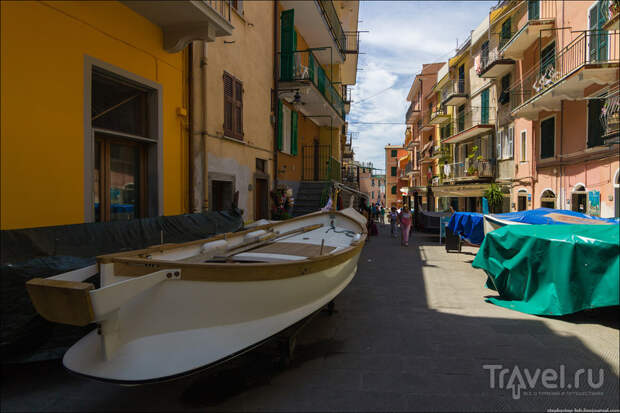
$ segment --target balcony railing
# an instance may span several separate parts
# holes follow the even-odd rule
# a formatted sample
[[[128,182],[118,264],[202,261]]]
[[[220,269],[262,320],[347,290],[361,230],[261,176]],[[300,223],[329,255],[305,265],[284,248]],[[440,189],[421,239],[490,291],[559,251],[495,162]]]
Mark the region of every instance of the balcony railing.
[[[203,0],[202,2],[206,4],[211,7],[214,11],[229,22],[231,21],[231,0]]]
[[[501,50],[501,39],[500,41],[500,46],[491,50],[486,53],[481,53],[480,58],[480,65],[476,69],[477,74],[479,75],[485,72],[490,66],[496,62],[504,59],[503,55],[500,50]]]
[[[409,107],[406,113],[406,122],[409,123],[411,119],[412,115],[416,114],[417,116],[420,112],[419,108],[416,103],[412,102]]]
[[[456,79],[450,81],[441,91],[441,101],[444,102],[448,101],[452,96],[457,95],[465,95],[465,79]]]
[[[495,115],[496,111],[494,107],[472,107],[471,110],[465,112],[457,113],[450,126],[450,135],[445,139],[447,139],[471,128],[482,125],[493,125],[495,122]]]
[[[347,42],[345,33],[343,29],[332,0],[318,0],[318,3],[322,12],[338,46],[341,52],[344,53],[346,52]]]
[[[619,63],[620,47],[619,40],[620,32],[592,31],[582,31],[578,36],[559,52],[550,57],[545,61],[539,62],[524,75],[521,81],[512,85],[509,91],[512,111],[534,98],[545,93],[546,91],[559,84],[568,76],[586,65],[595,64]]]
[[[332,107],[344,120],[345,112],[344,101],[330,80],[314,55],[312,49],[290,52],[279,52],[279,69],[280,67],[279,79],[281,82],[300,81],[311,81],[317,88]]]
[[[346,44],[344,52],[348,54],[359,54],[359,39],[360,31],[352,31],[350,32],[345,32]]]
[[[473,180],[481,178],[492,178],[494,174],[493,162],[491,160],[481,159],[467,159],[462,162],[447,164],[447,167],[442,168],[442,176],[444,180],[465,180],[469,179]]]

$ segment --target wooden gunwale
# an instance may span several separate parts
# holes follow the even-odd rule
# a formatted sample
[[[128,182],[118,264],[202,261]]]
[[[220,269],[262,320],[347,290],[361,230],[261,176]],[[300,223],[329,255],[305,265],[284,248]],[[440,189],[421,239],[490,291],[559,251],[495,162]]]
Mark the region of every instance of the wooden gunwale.
[[[230,282],[272,280],[290,278],[322,271],[345,262],[360,253],[367,235],[366,227],[345,214],[334,212],[317,212],[277,223],[268,224],[233,233],[220,234],[213,237],[184,243],[150,247],[145,249],[105,255],[97,258],[99,264],[108,263],[114,264],[114,275],[136,277],[163,269],[181,268],[181,280],[196,281],[226,281]],[[231,236],[242,236],[247,233],[263,229],[267,229],[323,214],[341,216],[359,226],[361,235],[360,240],[352,243],[349,247],[335,253],[327,255],[312,257],[302,261],[267,263],[189,263],[167,260],[142,258],[140,255],[199,244],[225,238]]]

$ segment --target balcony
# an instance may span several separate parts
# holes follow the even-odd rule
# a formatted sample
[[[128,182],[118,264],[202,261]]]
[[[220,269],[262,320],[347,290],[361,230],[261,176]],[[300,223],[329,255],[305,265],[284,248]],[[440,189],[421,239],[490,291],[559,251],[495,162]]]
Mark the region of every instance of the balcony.
[[[485,180],[491,180],[494,176],[494,169],[492,160],[482,159],[476,159],[472,160],[466,159],[465,161],[445,165],[442,172],[444,182],[463,182]]]
[[[332,0],[309,0],[305,1],[285,0],[280,1],[283,10],[294,9],[295,21],[295,25],[297,29],[306,41],[309,48],[316,49],[327,46],[324,50],[317,51],[316,56],[322,64],[340,64],[344,63],[347,46],[347,37],[338,16]]]
[[[532,120],[537,120],[539,111],[559,111],[562,100],[577,100],[584,99],[584,90],[593,84],[602,85],[612,85],[617,84],[620,52],[619,32],[591,31],[574,32],[579,35],[562,50],[541,64],[540,62],[533,67],[524,75],[522,80],[514,84],[509,90],[512,115]]]
[[[423,116],[422,125],[422,131],[430,131],[435,129],[435,125],[431,123],[430,122],[432,113],[428,111],[426,111]]]
[[[468,95],[465,90],[465,79],[459,80],[453,80],[449,81],[447,85],[443,88],[441,92],[442,106],[459,106],[467,102],[468,98]]]
[[[449,115],[445,109],[439,109],[431,113],[429,123],[433,125],[440,125],[445,123],[449,121],[451,117],[451,115]]]
[[[480,56],[480,66],[476,68],[478,76],[482,78],[499,78],[511,72],[515,62],[513,59],[504,58],[498,47],[485,53],[483,51]]]
[[[469,111],[457,115],[451,126],[451,135],[444,139],[442,143],[454,144],[467,141],[481,135],[492,133],[495,128],[495,108],[490,107],[484,108],[478,108],[474,107]]]
[[[524,51],[541,38],[552,36],[552,31],[548,30],[554,26],[556,14],[556,2],[549,0],[543,0],[541,1],[523,1],[522,3],[525,7],[520,8],[512,18],[517,21],[527,13],[527,22],[507,40],[502,42],[500,52],[506,59],[522,60]]]
[[[157,1],[129,0],[120,0],[123,4],[161,28],[163,32],[163,48],[170,53],[177,53],[184,49],[191,41],[200,40],[211,42],[215,41],[217,37],[227,36],[231,35],[234,28],[231,22],[231,0],[209,0],[193,1],[179,0]]]
[[[278,53],[279,83],[279,97],[294,104],[296,108],[315,123],[321,126],[342,127],[346,114],[344,101],[327,76],[323,68],[319,65],[316,57],[311,49],[309,50],[295,51],[291,53]]]
[[[351,113],[350,112],[351,104],[352,101],[351,96],[351,89],[346,85],[342,85],[342,94],[345,112],[347,114]]]
[[[406,113],[406,117],[405,119],[407,124],[414,124],[414,121],[420,116],[421,112],[419,106],[416,102],[412,102],[409,107]]]

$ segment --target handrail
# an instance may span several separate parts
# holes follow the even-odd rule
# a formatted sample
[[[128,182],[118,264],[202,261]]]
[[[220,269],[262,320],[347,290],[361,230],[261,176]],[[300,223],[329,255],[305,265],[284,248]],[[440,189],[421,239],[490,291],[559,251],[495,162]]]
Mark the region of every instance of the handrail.
[[[319,63],[313,51],[318,50],[324,50],[327,48],[309,48],[311,49],[297,50],[289,52],[278,52],[279,63],[278,61],[279,80],[282,82],[291,81],[309,80],[314,84],[329,103],[342,119],[346,117],[344,103],[342,97],[337,91],[333,84]]]
[[[325,17],[326,21],[335,40],[341,53],[345,54],[347,42],[345,34],[339,19],[332,0],[318,0],[317,2],[322,12]]]
[[[620,31],[609,32],[601,30],[571,31],[571,33],[581,33],[563,48],[545,61],[539,61],[527,71],[523,77],[512,85],[509,90],[512,111],[526,103],[531,99],[542,94],[571,74],[585,65],[589,64],[619,62],[619,43]],[[594,42],[599,42],[604,39],[607,47],[596,49]]]
[[[496,112],[494,107],[489,106],[485,108],[479,107],[473,107],[469,110],[461,113],[456,113],[450,122],[451,126],[451,134],[443,140],[447,139],[475,126],[494,124],[496,120],[494,116]],[[483,109],[487,109],[486,118],[483,120]]]

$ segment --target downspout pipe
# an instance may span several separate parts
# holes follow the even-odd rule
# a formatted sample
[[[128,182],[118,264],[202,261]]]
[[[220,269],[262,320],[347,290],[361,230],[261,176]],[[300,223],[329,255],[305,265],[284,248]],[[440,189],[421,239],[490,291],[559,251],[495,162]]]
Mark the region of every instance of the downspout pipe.
[[[208,110],[207,103],[208,89],[207,91],[208,80],[207,76],[208,62],[208,43],[204,40],[202,43],[202,54],[200,62],[202,83],[201,93],[202,101],[202,128],[201,132],[202,142],[202,186],[202,210],[206,212],[209,208],[209,192],[208,169],[208,149],[207,116]]]
[[[277,189],[278,185],[278,145],[279,123],[280,123],[278,105],[279,107],[279,96],[278,92],[279,88],[278,69],[278,52],[277,48],[278,36],[278,1],[274,0],[273,3],[273,70],[274,92],[274,96],[275,100],[274,104],[274,117],[275,121],[274,127],[273,146],[273,177],[274,175],[273,189]]]
[[[202,120],[204,109],[202,106],[201,91],[201,78],[200,74],[196,69],[200,61],[201,55],[200,48],[198,42],[192,42],[190,48],[190,122],[189,159],[190,185],[189,191],[190,197],[190,210],[193,214],[201,212],[201,208],[203,196],[203,169],[202,154],[203,150],[202,135]]]

